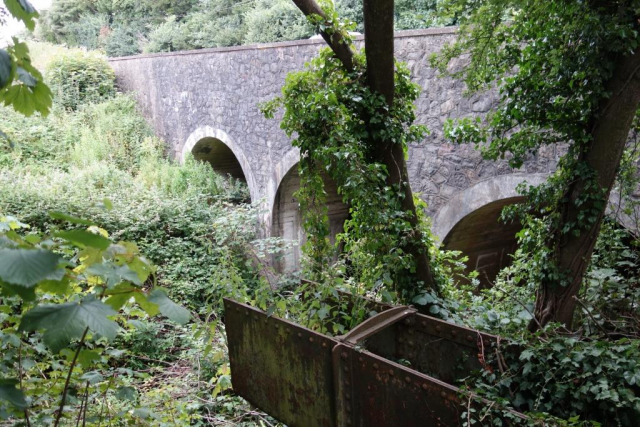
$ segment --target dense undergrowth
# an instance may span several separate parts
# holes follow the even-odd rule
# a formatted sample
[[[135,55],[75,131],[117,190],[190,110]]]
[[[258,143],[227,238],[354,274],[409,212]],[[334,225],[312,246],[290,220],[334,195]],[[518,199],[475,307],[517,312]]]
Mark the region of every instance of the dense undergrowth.
[[[147,292],[159,288],[191,312],[192,321],[184,326],[158,316],[146,305],[125,304],[115,318],[122,331],[111,343],[88,337],[70,381],[66,412],[70,418],[59,425],[75,425],[75,415],[85,412],[82,419],[90,425],[225,425],[257,425],[264,415],[251,409],[241,399],[229,394],[230,379],[223,330],[220,320],[220,297],[234,293],[234,284],[242,284],[243,294],[260,285],[261,250],[247,250],[255,239],[257,207],[249,204],[246,184],[215,174],[209,165],[188,158],[181,166],[164,155],[164,142],[154,136],[130,97],[115,92],[113,73],[100,57],[90,53],[62,51],[63,55],[46,60],[48,82],[57,96],[51,115],[26,118],[8,108],[0,107],[1,127],[5,135],[0,150],[0,194],[1,238],[47,241],[47,236],[58,235],[63,230],[84,230],[88,226],[66,221],[51,211],[86,219],[112,242],[135,242],[135,253],[154,266],[151,275],[140,284]],[[41,332],[18,333],[19,315],[35,304],[7,294],[0,297],[0,340],[2,377],[19,377],[29,406],[31,425],[53,425],[63,387],[77,343],[58,353],[48,351]],[[37,299],[40,303],[73,301],[73,292],[39,285]],[[65,243],[56,250],[71,256],[70,262],[88,261],[72,256],[84,247]],[[90,295],[94,278],[72,285],[76,293]],[[10,406],[0,406],[0,419],[17,416]],[[0,393],[11,389],[13,385],[2,382]]]

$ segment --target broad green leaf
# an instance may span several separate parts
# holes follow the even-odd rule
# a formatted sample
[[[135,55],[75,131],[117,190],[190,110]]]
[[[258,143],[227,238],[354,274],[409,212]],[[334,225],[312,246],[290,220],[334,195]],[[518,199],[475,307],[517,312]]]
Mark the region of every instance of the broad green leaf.
[[[35,22],[34,18],[38,16],[36,9],[31,5],[29,1],[25,0],[5,0],[4,2],[6,7],[9,11],[11,15],[15,18],[23,22],[27,28],[31,31],[33,31],[35,27]]]
[[[78,355],[78,362],[85,368],[90,367],[95,361],[99,361],[101,358],[100,354],[96,351],[92,350],[82,349]]]
[[[137,392],[135,388],[127,386],[123,386],[123,387],[118,388],[114,396],[120,400],[124,400],[135,401],[137,394]]]
[[[19,80],[21,81],[28,86],[32,88],[35,87],[38,82],[36,78],[28,72],[28,71],[21,67],[17,67],[16,74]]]
[[[47,278],[57,270],[60,258],[59,255],[47,250],[13,249],[5,248],[0,250],[0,278],[7,283],[30,287]]]
[[[87,372],[83,374],[80,378],[83,380],[87,381],[91,384],[95,384],[100,382],[104,379],[103,375],[96,371],[90,371],[92,372]]]
[[[119,293],[118,293],[111,296],[105,301],[105,305],[106,304],[116,311],[121,309],[134,295],[135,291],[130,291],[128,292],[124,291]]]
[[[33,99],[36,105],[36,110],[40,112],[41,114],[46,116],[48,114],[53,102],[53,95],[49,87],[41,81],[37,81],[39,82],[32,88],[33,95]]]
[[[0,379],[0,399],[7,401],[19,409],[22,410],[26,409],[28,405],[24,395],[22,391],[16,388],[18,381],[13,379]]]
[[[134,295],[135,300],[140,306],[149,316],[153,316],[157,315],[160,311],[159,307],[157,304],[150,301],[149,297],[137,291]]]
[[[137,273],[141,284],[145,282],[149,276],[153,271],[153,266],[145,259],[141,257],[137,257],[127,264],[131,270]]]
[[[11,62],[11,58],[8,52],[4,49],[0,49],[0,90],[6,86],[10,83],[11,77],[11,71],[12,67]]]
[[[116,266],[118,265],[99,263],[101,264],[94,264],[87,268],[86,273],[92,275],[97,276],[103,279],[109,288],[113,287],[124,281],[128,281],[141,287],[142,284],[137,273],[132,270],[128,265]]]
[[[5,105],[12,105],[16,111],[23,114],[28,117],[32,115],[36,109],[33,93],[29,87],[23,84],[16,84],[18,85],[13,85],[7,88],[4,94],[4,99]]]
[[[50,304],[37,306],[23,315],[20,325],[19,330],[26,331],[45,330],[42,341],[56,354],[74,339],[80,338],[86,328],[111,340],[115,337],[119,328],[117,323],[111,320],[107,316],[116,315],[116,311],[90,295],[79,302],[51,305]]]
[[[112,244],[110,240],[100,235],[84,230],[71,230],[57,233],[53,236],[61,238],[70,242],[84,246],[92,247],[103,250],[107,249]]]
[[[161,313],[173,321],[180,324],[186,324],[190,319],[190,314],[188,310],[170,300],[167,295],[164,289],[160,288],[157,288],[152,291],[147,300],[157,305]]]
[[[35,287],[26,287],[18,285],[13,285],[0,281],[0,295],[9,296],[13,296],[17,295],[25,301],[30,302],[35,301],[36,298]]]
[[[41,291],[57,295],[65,295],[69,290],[70,279],[66,278],[61,279],[63,280],[45,280],[39,283],[38,288]]]
[[[90,225],[94,225],[94,223],[90,221],[61,212],[55,211],[49,211],[49,215],[51,218],[65,221],[76,224]]]

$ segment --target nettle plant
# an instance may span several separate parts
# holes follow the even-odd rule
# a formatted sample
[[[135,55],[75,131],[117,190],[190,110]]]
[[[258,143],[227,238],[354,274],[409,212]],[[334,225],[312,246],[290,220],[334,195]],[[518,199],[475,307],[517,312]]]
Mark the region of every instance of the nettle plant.
[[[110,240],[106,231],[89,221],[53,211],[50,217],[73,225],[74,229],[67,230],[55,228],[48,234],[30,233],[28,226],[9,216],[0,216],[0,346],[3,356],[0,362],[0,419],[24,419],[24,425],[60,425],[67,419],[95,422],[111,416],[109,407],[105,409],[106,397],[124,400],[120,417],[135,416],[135,390],[120,383],[116,359],[126,353],[109,345],[131,317],[155,316],[161,313],[177,323],[184,324],[190,320],[190,312],[170,300],[163,289],[156,286],[155,267],[142,255],[134,243]],[[105,199],[105,208],[111,204]]]

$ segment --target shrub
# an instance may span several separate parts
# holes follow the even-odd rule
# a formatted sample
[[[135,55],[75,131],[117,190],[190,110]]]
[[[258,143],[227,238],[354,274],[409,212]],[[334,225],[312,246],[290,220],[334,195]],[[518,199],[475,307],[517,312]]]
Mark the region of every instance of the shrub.
[[[47,68],[46,78],[54,95],[55,100],[66,109],[75,110],[83,104],[100,102],[115,95],[115,74],[109,65],[103,58],[91,53],[71,52],[51,62]]]
[[[156,157],[161,155],[163,147],[163,142],[156,138],[145,120],[137,111],[135,102],[131,97],[124,95],[119,95],[102,103],[85,106],[75,114],[69,117],[67,125],[64,129],[65,137],[72,147],[69,152],[69,163],[81,168],[94,163],[104,161],[119,169],[132,172],[136,170],[140,165],[142,157],[147,156]]]
[[[307,21],[305,17],[293,3],[287,0],[281,0],[271,1],[259,0],[256,4],[255,8],[248,12],[246,16],[248,30],[245,39],[245,43],[255,43],[272,42],[288,40],[294,40],[311,37],[314,33],[312,27]]]

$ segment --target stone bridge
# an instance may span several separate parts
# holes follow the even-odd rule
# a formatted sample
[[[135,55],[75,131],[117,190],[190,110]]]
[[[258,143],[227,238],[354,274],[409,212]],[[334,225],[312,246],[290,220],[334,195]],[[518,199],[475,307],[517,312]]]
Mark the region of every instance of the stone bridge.
[[[253,202],[263,200],[264,212],[260,219],[266,234],[297,240],[303,239],[298,205],[293,195],[299,185],[297,166],[299,154],[279,126],[279,120],[266,120],[260,112],[257,104],[279,95],[288,72],[299,70],[325,45],[322,39],[307,40],[259,45],[154,54],[110,59],[121,89],[133,92],[143,112],[159,136],[165,140],[173,157],[183,159],[190,152],[195,158],[210,162],[214,170],[246,181]],[[446,119],[487,112],[496,100],[494,92],[465,97],[463,83],[447,78],[442,78],[429,66],[428,57],[455,37],[453,28],[398,32],[395,39],[396,58],[408,64],[414,81],[423,88],[417,103],[417,123],[428,125],[430,133],[423,142],[410,146],[408,166],[412,188],[428,203],[428,212],[433,220],[433,230],[447,248],[462,250],[470,257],[469,267],[485,273],[482,277],[493,278],[498,270],[508,262],[508,256],[514,249],[517,224],[505,225],[497,220],[502,207],[521,200],[515,186],[525,181],[536,185],[556,168],[558,154],[554,147],[543,148],[538,155],[531,157],[521,170],[512,170],[505,161],[484,161],[472,146],[448,144],[443,137],[443,124]],[[332,186],[329,199],[332,229],[336,233],[349,213]],[[293,249],[282,262],[281,268],[290,269],[299,264],[299,249]]]

